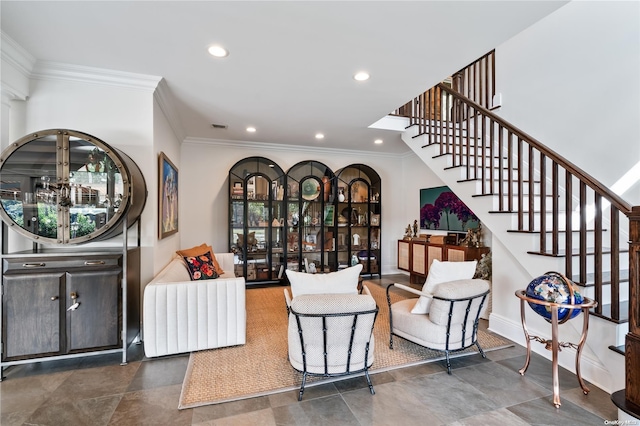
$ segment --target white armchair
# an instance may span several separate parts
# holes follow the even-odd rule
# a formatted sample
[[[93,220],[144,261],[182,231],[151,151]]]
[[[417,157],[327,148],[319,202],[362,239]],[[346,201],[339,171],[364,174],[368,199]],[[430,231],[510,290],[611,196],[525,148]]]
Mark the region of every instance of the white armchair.
[[[291,298],[285,289],[285,295],[289,312],[288,345],[289,360],[292,366],[303,374],[298,400],[302,400],[303,393],[308,375],[327,377],[332,377],[364,372],[371,394],[375,394],[368,371],[374,360],[373,327],[378,310],[377,304],[365,286],[362,294],[304,294]]]
[[[390,285],[387,289],[387,299],[389,307],[390,329],[390,348],[393,349],[393,335],[398,336],[424,347],[445,352],[446,358],[447,371],[451,375],[450,353],[460,351],[475,345],[482,356],[486,357],[477,339],[478,324],[481,310],[489,292],[489,285],[488,281],[477,279],[464,279],[438,284],[435,288],[433,294],[428,294],[405,285],[397,284]],[[390,291],[393,287],[399,288],[416,295],[432,299],[428,313],[411,313],[416,303],[416,298],[405,299],[391,304]]]

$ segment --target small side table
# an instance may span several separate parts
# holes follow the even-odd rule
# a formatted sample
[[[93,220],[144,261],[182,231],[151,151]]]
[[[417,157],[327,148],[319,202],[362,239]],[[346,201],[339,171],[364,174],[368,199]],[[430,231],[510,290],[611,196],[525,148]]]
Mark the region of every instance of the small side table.
[[[557,409],[561,405],[559,393],[558,364],[558,352],[561,351],[561,347],[571,347],[576,349],[576,375],[585,396],[590,391],[582,379],[580,372],[580,358],[582,349],[586,341],[588,331],[589,317],[589,310],[597,306],[597,302],[585,297],[583,303],[574,305],[568,304],[560,304],[527,297],[525,290],[519,290],[514,293],[520,299],[521,309],[521,319],[527,345],[527,352],[525,364],[519,371],[520,375],[524,375],[530,363],[531,339],[545,344],[545,348],[552,351],[552,370],[553,392],[553,403]],[[550,307],[551,311],[551,320],[552,336],[551,340],[529,334],[526,324],[525,315],[525,302],[529,302]],[[583,325],[581,337],[579,343],[563,342],[558,342],[558,309],[565,308],[581,309],[583,314]]]

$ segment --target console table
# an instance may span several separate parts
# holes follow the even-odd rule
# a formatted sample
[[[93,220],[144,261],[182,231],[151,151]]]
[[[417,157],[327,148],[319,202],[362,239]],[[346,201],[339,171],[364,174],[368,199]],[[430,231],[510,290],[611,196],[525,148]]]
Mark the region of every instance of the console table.
[[[429,268],[434,259],[441,261],[461,261],[480,260],[483,254],[488,254],[491,248],[485,247],[468,247],[456,245],[431,243],[427,242],[424,239],[420,240],[398,240],[398,255],[397,264],[399,269],[410,272],[410,283],[423,283],[427,276]]]
[[[589,315],[589,310],[597,306],[597,302],[585,297],[583,304],[561,304],[533,298],[527,296],[525,290],[519,290],[514,293],[520,299],[521,309],[521,320],[527,345],[527,353],[524,366],[519,371],[520,375],[524,375],[529,365],[531,348],[531,340],[545,344],[545,348],[552,351],[552,372],[553,394],[553,403],[557,409],[560,407],[558,368],[558,353],[562,347],[570,347],[576,349],[576,375],[584,394],[588,394],[590,390],[583,381],[580,372],[580,358],[582,349],[586,341],[588,331]],[[529,334],[526,324],[525,315],[525,302],[529,302],[540,305],[548,306],[551,310],[551,321],[552,337],[550,340]],[[558,342],[558,309],[562,308],[569,309],[581,309],[583,314],[583,325],[581,337],[579,343],[563,342]]]

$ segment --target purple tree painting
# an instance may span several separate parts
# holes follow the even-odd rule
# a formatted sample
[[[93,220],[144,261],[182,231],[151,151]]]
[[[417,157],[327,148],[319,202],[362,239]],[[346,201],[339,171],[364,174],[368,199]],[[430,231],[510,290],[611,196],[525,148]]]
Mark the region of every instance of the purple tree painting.
[[[422,189],[420,192],[420,227],[423,229],[431,229],[455,231],[464,231],[479,227],[479,221],[476,215],[446,186],[441,187]]]
[[[426,229],[436,229],[439,223],[440,219],[440,212],[437,207],[432,204],[426,204],[421,207],[420,212],[420,222],[421,228]]]

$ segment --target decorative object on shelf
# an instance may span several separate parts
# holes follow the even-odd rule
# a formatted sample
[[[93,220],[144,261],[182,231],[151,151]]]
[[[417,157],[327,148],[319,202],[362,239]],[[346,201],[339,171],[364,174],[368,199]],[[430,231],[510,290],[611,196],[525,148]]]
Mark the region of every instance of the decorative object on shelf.
[[[162,151],[159,156],[159,240],[178,232],[178,170],[174,164],[169,160]]]
[[[409,240],[412,238],[412,228],[410,224],[408,224],[405,230],[404,239]]]
[[[331,182],[329,177],[325,175],[321,179],[323,183],[323,198],[325,202],[328,202],[331,191]]]
[[[335,206],[330,204],[325,206],[324,215],[324,225],[330,227],[334,225],[334,208]]]
[[[479,220],[472,211],[446,186],[430,188],[420,190],[420,228],[425,229],[430,229],[456,231],[462,231],[475,228],[479,226]]]
[[[304,180],[301,185],[302,189],[302,198],[308,201],[311,201],[316,199],[320,193],[320,186],[318,183],[318,181],[312,178],[307,178],[309,179]]]
[[[355,266],[359,264],[359,262],[358,258],[354,253],[351,258],[351,266]]]
[[[416,220],[414,220],[413,227],[413,235],[412,235],[414,238],[418,236],[418,221]]]
[[[584,300],[582,296],[575,287],[574,283],[561,273],[550,271],[536,278],[529,283],[525,291],[527,297],[553,303],[568,305],[578,305],[582,304]],[[560,324],[579,315],[582,310],[579,308],[574,309],[566,308],[558,308],[558,320]],[[538,314],[544,318],[551,323],[551,307],[533,302],[528,302],[529,306]]]
[[[370,224],[373,226],[380,226],[380,215],[371,213],[370,216]]]
[[[352,239],[353,237],[353,243],[356,247],[360,245],[360,235],[356,234],[353,234]]]
[[[480,225],[478,228],[472,229],[468,229],[466,235],[459,243],[460,246],[471,247],[482,247],[482,229]]]
[[[345,199],[344,188],[342,187],[340,187],[338,191],[338,201],[340,202],[344,202],[346,198]]]
[[[485,279],[486,280],[491,281],[492,277],[492,256],[491,252],[481,255],[481,259],[479,260],[477,265],[476,272],[473,278]]]

